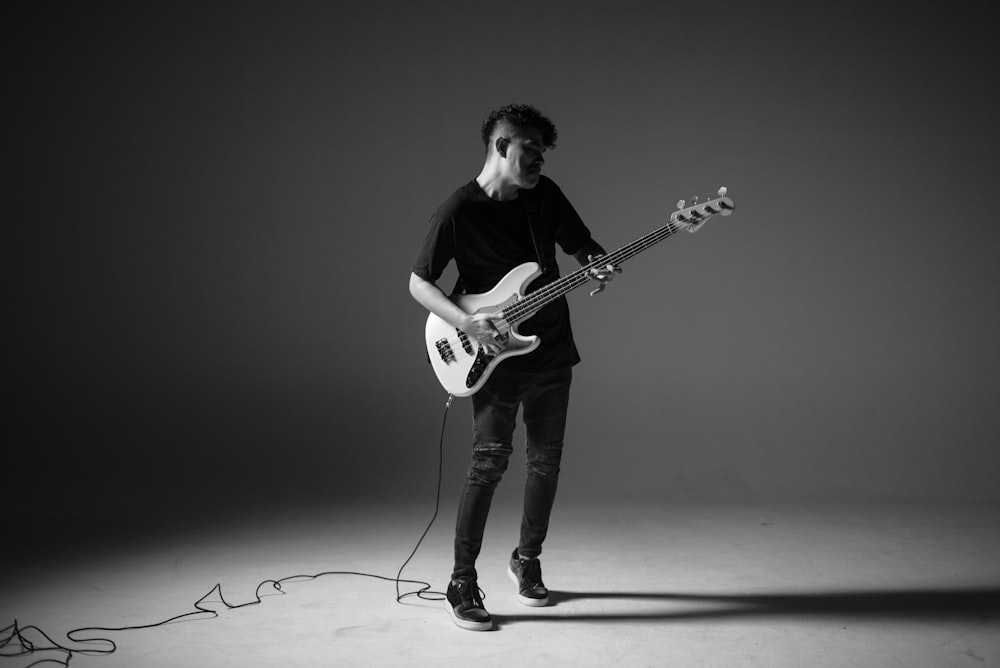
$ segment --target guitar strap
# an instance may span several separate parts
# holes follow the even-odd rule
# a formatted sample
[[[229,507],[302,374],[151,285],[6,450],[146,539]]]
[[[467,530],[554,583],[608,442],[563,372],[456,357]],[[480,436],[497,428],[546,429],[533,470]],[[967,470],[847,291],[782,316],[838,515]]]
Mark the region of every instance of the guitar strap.
[[[523,204],[530,235],[538,263],[542,273],[543,274],[547,273],[548,269],[541,255],[533,229],[532,219],[528,208],[526,204]],[[542,204],[541,199],[539,196],[538,209],[538,218],[541,219],[541,210]]]

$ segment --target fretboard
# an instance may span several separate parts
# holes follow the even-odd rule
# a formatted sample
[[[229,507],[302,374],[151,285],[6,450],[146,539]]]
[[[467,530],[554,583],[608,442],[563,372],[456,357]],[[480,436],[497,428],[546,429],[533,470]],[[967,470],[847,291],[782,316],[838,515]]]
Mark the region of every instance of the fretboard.
[[[545,306],[573,290],[586,284],[592,280],[591,271],[609,264],[617,266],[672,235],[684,227],[679,223],[672,221],[634,241],[583,266],[579,269],[542,287],[510,305],[502,311],[504,319],[512,325],[532,315]]]

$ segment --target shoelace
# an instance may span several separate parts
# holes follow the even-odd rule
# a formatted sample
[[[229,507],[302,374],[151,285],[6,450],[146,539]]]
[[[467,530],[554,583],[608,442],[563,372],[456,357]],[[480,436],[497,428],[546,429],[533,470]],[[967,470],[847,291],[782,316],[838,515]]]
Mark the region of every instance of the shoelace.
[[[524,559],[519,559],[522,571],[522,575],[521,579],[532,588],[543,586],[542,582],[540,564],[539,560],[535,559],[526,560]]]
[[[478,587],[477,581],[459,582],[458,587],[459,593],[463,603],[478,608],[484,608],[485,592]]]

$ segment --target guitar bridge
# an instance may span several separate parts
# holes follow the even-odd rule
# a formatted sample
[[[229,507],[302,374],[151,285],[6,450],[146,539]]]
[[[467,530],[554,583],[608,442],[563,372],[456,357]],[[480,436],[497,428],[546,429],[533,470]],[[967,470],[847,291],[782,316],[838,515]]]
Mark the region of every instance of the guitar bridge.
[[[446,339],[443,338],[435,342],[435,346],[441,359],[447,364],[455,361],[455,356],[450,344]]]

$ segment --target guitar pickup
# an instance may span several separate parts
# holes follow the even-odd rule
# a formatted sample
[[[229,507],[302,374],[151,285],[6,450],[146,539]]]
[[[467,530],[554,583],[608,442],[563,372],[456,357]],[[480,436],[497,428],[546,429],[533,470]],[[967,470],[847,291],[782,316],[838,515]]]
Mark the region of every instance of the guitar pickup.
[[[473,347],[469,339],[467,334],[463,331],[456,328],[457,335],[466,353],[473,356],[474,351]]]

